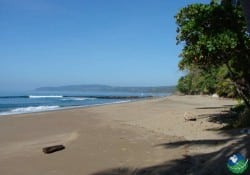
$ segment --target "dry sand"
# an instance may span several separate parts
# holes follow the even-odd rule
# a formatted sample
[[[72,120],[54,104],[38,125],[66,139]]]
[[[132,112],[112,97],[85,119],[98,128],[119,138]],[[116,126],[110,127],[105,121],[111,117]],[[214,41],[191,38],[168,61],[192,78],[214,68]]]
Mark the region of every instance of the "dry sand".
[[[170,173],[173,174],[191,174],[191,172],[198,172],[194,174],[206,174],[198,168],[202,165],[208,169],[212,167],[213,161],[222,161],[221,157],[225,158],[231,152],[227,151],[224,156],[214,157],[220,152],[224,152],[229,145],[236,144],[239,140],[246,137],[241,135],[233,136],[234,131],[229,133],[218,130],[219,128],[223,127],[221,115],[232,105],[237,102],[227,99],[217,99],[206,96],[169,96],[171,97],[144,100],[135,102],[66,110],[8,116],[4,116],[0,118],[0,175],[57,175],[118,174],[133,172],[135,174],[156,174],[161,175]],[[61,144],[66,145],[66,149],[52,154],[44,154],[41,149],[46,146],[56,145]],[[195,117],[197,121],[185,121],[191,117]]]

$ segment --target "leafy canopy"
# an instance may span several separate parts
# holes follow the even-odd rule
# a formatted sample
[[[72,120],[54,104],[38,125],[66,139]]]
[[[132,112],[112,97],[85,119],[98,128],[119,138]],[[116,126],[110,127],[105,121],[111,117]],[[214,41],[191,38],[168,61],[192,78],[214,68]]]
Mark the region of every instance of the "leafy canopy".
[[[222,64],[229,63],[230,59],[237,58],[241,55],[247,52],[250,52],[249,47],[249,37],[245,34],[246,26],[243,14],[239,6],[235,7],[230,4],[222,4],[213,0],[210,4],[192,4],[180,10],[178,14],[175,16],[177,25],[178,25],[177,32],[177,44],[185,44],[181,54],[182,59],[179,64],[179,68],[183,70],[184,69],[193,64],[198,66],[201,68],[207,68],[213,66],[221,66]]]

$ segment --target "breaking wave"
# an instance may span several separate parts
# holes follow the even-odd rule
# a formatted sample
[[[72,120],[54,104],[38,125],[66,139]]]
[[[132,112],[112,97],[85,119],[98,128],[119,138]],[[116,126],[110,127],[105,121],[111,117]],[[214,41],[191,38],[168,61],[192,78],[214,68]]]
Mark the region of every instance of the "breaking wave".
[[[13,109],[9,111],[0,113],[0,115],[5,115],[18,114],[29,113],[36,112],[47,111],[54,110],[60,108],[60,106],[35,106],[37,107],[33,106],[28,106],[30,107],[26,107]]]
[[[63,98],[63,96],[59,95],[52,95],[44,96],[30,95],[29,98]]]

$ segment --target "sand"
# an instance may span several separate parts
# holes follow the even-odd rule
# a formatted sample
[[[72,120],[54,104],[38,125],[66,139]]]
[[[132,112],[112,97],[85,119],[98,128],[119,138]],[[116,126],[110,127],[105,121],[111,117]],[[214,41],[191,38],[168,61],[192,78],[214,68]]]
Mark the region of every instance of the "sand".
[[[243,135],[233,135],[239,131],[222,131],[219,129],[225,126],[222,116],[236,101],[228,99],[219,99],[208,96],[174,96],[143,100],[134,102],[65,110],[27,114],[8,116],[4,116],[0,118],[0,174],[7,175],[18,175],[22,174],[29,175],[79,175],[96,174],[100,175],[109,174],[156,174],[161,175],[170,173],[173,174],[204,174],[215,171],[211,166],[218,161],[222,161],[222,171],[225,171],[224,160],[231,152],[226,150],[229,146],[243,141],[247,136]],[[61,144],[66,145],[66,149],[52,154],[43,154],[42,148],[48,146],[56,145]],[[218,152],[224,152],[226,154],[218,157]],[[195,121],[185,120],[196,117]],[[202,171],[199,167],[204,167]]]

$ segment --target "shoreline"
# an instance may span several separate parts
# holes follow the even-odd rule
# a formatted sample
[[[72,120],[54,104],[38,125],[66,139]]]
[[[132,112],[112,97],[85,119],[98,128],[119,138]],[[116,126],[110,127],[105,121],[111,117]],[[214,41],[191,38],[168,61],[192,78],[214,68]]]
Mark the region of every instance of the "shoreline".
[[[0,115],[0,117],[4,117],[8,116],[17,115],[27,114],[49,112],[65,110],[69,110],[73,109],[84,108],[96,107],[100,106],[111,105],[127,103],[135,102],[143,100],[147,100],[161,98],[165,98],[169,96],[155,97],[157,96],[153,97],[144,97],[140,99],[129,100],[125,100],[114,102],[107,103],[95,104],[90,105],[74,106],[62,107],[58,106],[58,107],[54,109],[50,109],[38,111],[27,112],[15,113],[1,112]],[[7,114],[1,114],[2,113],[9,113]],[[168,95],[170,96],[172,95]]]
[[[50,109],[38,111],[27,112],[15,113],[1,112],[0,115],[0,117],[4,117],[16,115],[32,114],[35,113],[42,113],[58,111],[69,110],[83,108],[88,108],[102,106],[111,105],[127,103],[131,103],[144,100],[158,99],[165,98],[173,96],[181,96],[179,97],[186,96],[198,96],[210,98],[214,98],[212,96],[208,95],[177,95],[173,93],[166,96],[160,96],[144,97],[140,99],[128,100],[119,101],[115,102],[106,103],[98,104],[86,105],[78,106],[74,106],[62,107],[58,106],[58,108],[52,109]],[[219,98],[216,99],[223,100],[227,100],[234,101],[235,99],[219,97]],[[1,114],[2,113],[9,113],[7,114]]]
[[[7,114],[1,114],[0,112],[0,117],[3,116],[1,117],[14,116],[19,115],[40,113],[54,112],[58,111],[71,110],[83,108],[88,108],[101,106],[108,105],[119,104],[132,102],[134,101],[127,101],[125,102],[113,102],[109,103],[97,104],[90,105],[78,106],[60,107],[56,108],[55,109],[38,111],[28,112],[19,113]]]
[[[218,123],[208,120],[213,119],[208,116],[222,113],[236,102],[229,99],[216,99],[205,96],[180,96],[173,95],[166,97],[140,100],[126,103],[105,105],[54,111],[5,116],[0,118],[0,173],[8,175],[23,174],[29,175],[38,174],[60,175],[63,174],[96,174],[98,175],[111,174],[121,168],[125,168],[128,172],[133,171],[134,168],[147,171],[150,166],[155,170],[163,169],[174,174],[174,170],[180,173],[185,173],[190,164],[182,163],[175,163],[175,161],[190,161],[188,157],[193,157],[196,155],[207,155],[222,149],[232,142],[236,142],[235,138],[216,129],[221,127],[222,123]],[[42,148],[46,146],[56,145],[57,144],[62,144],[66,146],[65,150],[49,155],[43,155]],[[199,118],[195,121],[185,121],[184,116],[185,112],[192,114]],[[209,140],[218,142],[222,140],[224,144],[206,145]],[[198,141],[201,145],[192,144],[188,145],[194,141]],[[228,143],[223,140],[230,140]]]

